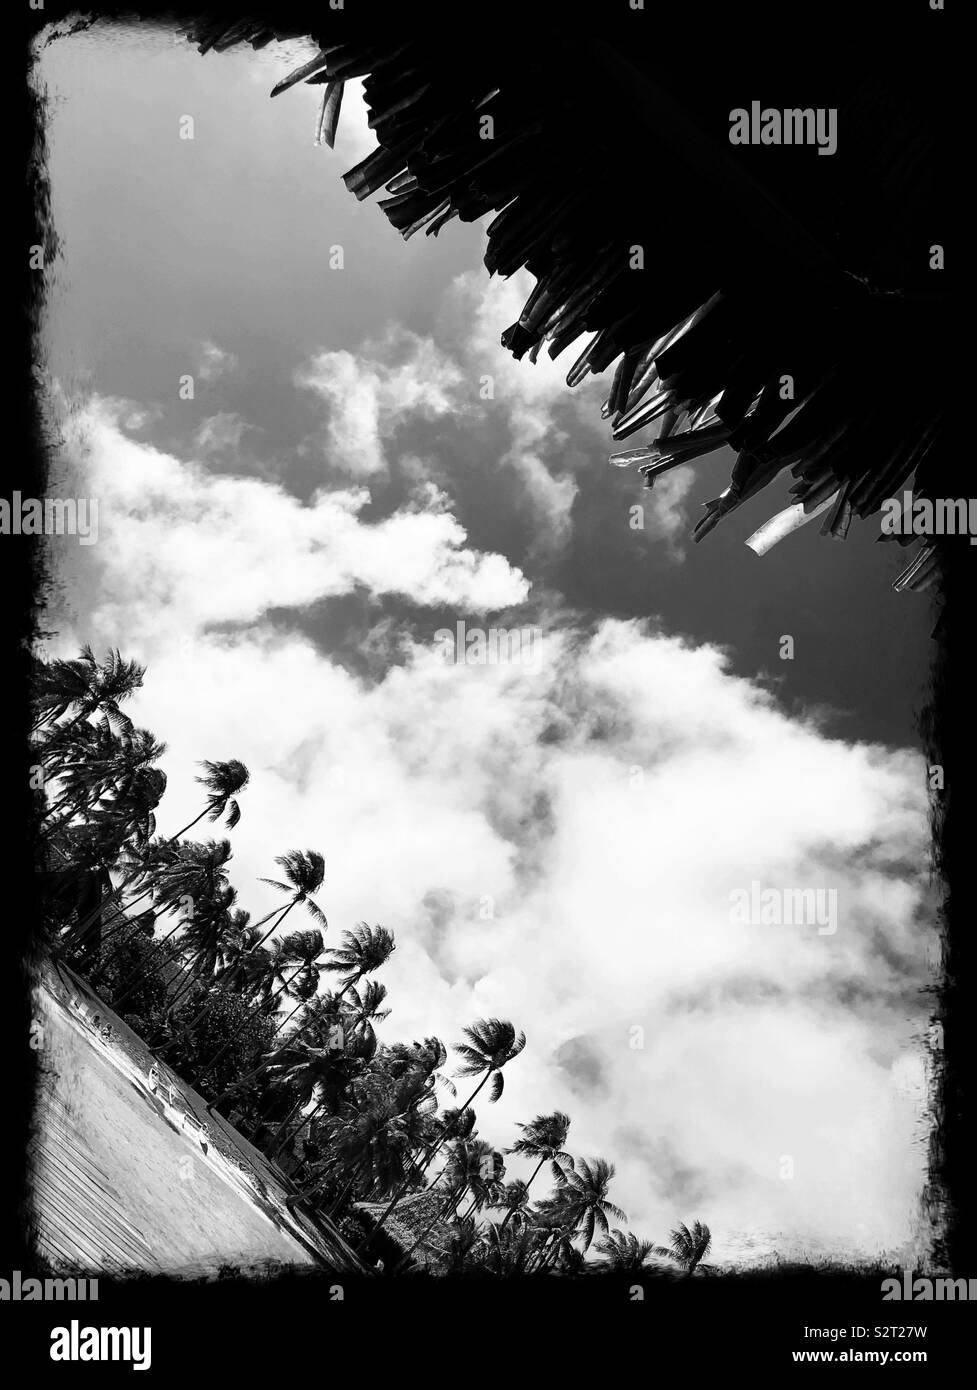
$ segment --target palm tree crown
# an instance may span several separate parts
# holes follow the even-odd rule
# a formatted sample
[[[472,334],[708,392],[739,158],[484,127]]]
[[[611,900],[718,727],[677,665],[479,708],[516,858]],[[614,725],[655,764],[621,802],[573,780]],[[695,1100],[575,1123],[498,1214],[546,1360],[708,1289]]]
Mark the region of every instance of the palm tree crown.
[[[710,1250],[712,1238],[709,1226],[696,1220],[691,1229],[681,1222],[670,1234],[670,1246],[653,1246],[653,1253],[680,1264],[688,1274],[693,1274]]]
[[[495,1019],[477,1021],[462,1030],[469,1042],[456,1044],[455,1049],[464,1060],[458,1072],[460,1076],[484,1076],[473,1097],[491,1077],[491,1085],[488,1097],[490,1103],[496,1102],[503,1093],[504,1083],[502,1068],[522,1052],[526,1044],[526,1035],[521,1031],[517,1033],[511,1022]]]

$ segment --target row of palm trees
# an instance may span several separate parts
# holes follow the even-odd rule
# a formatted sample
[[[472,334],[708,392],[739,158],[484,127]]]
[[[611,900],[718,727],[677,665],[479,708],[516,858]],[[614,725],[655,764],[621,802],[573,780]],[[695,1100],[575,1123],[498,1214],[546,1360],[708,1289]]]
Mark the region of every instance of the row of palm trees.
[[[287,851],[275,859],[279,875],[261,880],[283,895],[278,906],[253,923],[229,879],[231,840],[188,838],[201,822],[236,827],[250,773],[239,760],[201,763],[202,809],[173,836],[159,835],[155,816],[167,782],[157,765],[166,747],[131,721],[121,707],[143,682],[144,669],[111,651],[101,663],[87,646],[76,659],[36,663],[32,738],[36,753],[39,868],[47,883],[49,949],[85,976],[165,1060],[288,1174],[294,1189],[291,1199],[339,1223],[366,1259],[395,1267],[510,1274],[659,1268],[662,1261],[700,1271],[711,1240],[706,1226],[677,1227],[668,1246],[658,1247],[610,1224],[627,1218],[608,1196],[615,1168],[603,1159],[574,1158],[566,1146],[571,1119],[558,1110],[519,1125],[520,1137],[503,1153],[478,1134],[475,1101],[498,1102],[508,1068],[525,1049],[526,1036],[505,1019],[481,1019],[465,1027],[453,1075],[448,1072],[448,1047],[438,1038],[382,1043],[375,1030],[389,1012],[386,987],[375,978],[397,948],[391,931],[361,922],[327,948],[328,921],[318,901],[327,872],[322,854],[312,849]],[[507,1155],[532,1163],[528,1179],[506,1178]],[[424,1220],[411,1226],[407,1216],[420,1196],[426,1203]],[[455,1080],[475,1082],[459,1105]],[[548,1193],[537,1191],[544,1167],[552,1181]]]

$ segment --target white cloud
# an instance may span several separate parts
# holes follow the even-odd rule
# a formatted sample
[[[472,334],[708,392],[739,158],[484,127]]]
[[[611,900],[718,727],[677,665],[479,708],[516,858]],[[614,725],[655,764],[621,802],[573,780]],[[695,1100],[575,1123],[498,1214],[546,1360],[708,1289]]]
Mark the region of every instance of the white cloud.
[[[203,457],[220,455],[238,450],[245,432],[252,427],[235,412],[220,412],[205,418],[199,427],[194,438],[194,450]],[[122,421],[123,428],[131,428],[126,421]]]
[[[237,369],[238,362],[236,356],[232,353],[222,349],[212,341],[205,341],[200,346],[198,356],[197,375],[204,381],[212,381]]]
[[[86,485],[101,505],[96,580],[107,597],[97,623],[106,642],[119,630],[140,641],[153,632],[191,633],[215,623],[253,623],[272,608],[298,608],[363,586],[374,594],[398,594],[420,605],[461,604],[476,612],[500,610],[526,598],[528,581],[502,557],[469,549],[463,528],[451,513],[449,499],[432,487],[421,490],[412,502],[391,515],[368,525],[360,516],[370,497],[363,487],[317,493],[306,506],[278,485],[250,477],[216,475],[124,435],[116,411],[96,398],[66,424],[69,454],[85,458]]]
[[[432,419],[449,414],[464,418],[472,440],[478,440],[480,428],[501,417],[509,439],[493,465],[514,475],[535,523],[537,551],[557,551],[570,536],[572,509],[579,490],[576,469],[604,465],[613,446],[599,411],[610,385],[610,377],[589,378],[571,393],[564,380],[574,353],[555,363],[544,349],[535,363],[515,360],[499,341],[502,331],[518,319],[534,281],[523,271],[505,281],[468,271],[454,280],[442,306],[442,339],[453,343],[450,352],[399,326],[389,326],[380,337],[366,341],[355,354],[345,350],[320,352],[295,375],[298,384],[316,393],[326,410],[323,431],[305,449],[321,452],[327,473],[363,478],[389,474],[389,439],[395,427],[411,415]],[[667,475],[652,492],[636,490],[635,500],[644,507],[644,528],[650,536],[667,541],[673,560],[684,556],[680,538],[689,526],[681,506],[694,480],[690,469]],[[571,436],[586,441],[584,453],[570,453]]]
[[[364,478],[386,473],[389,467],[382,439],[409,412],[432,418],[448,413],[453,407],[452,393],[462,380],[460,369],[429,340],[402,328],[390,326],[380,340],[366,342],[355,355],[345,350],[320,352],[296,374],[297,384],[315,393],[326,406],[327,418],[322,445],[327,472]]]

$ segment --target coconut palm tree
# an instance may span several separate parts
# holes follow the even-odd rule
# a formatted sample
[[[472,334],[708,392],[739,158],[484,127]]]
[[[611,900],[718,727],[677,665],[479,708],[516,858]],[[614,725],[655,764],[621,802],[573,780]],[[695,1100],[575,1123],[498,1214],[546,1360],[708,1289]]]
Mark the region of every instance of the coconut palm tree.
[[[130,723],[118,707],[142,685],[145,668],[135,662],[124,661],[118,650],[110,650],[100,666],[91,648],[86,643],[78,658],[68,660],[56,659],[49,662],[35,661],[32,701],[35,713],[34,732],[46,725],[57,724],[66,713],[73,712],[69,726],[59,726],[62,730],[90,717],[95,712],[100,710],[125,728]]]
[[[433,1263],[438,1274],[449,1276],[453,1274],[468,1272],[481,1263],[482,1245],[480,1233],[474,1220],[464,1219],[453,1223],[446,1233],[444,1242],[434,1255]],[[406,1263],[408,1255],[399,1262],[397,1269]],[[410,1254],[414,1251],[420,1242],[416,1240]]]
[[[43,836],[49,839],[81,813],[95,810],[110,791],[117,798],[124,798],[143,772],[164,755],[166,748],[148,730],[130,728],[120,731],[114,730],[106,716],[96,724],[85,724],[74,733],[70,750],[53,768],[54,776],[60,784],[62,795],[44,814],[45,819],[63,810],[66,814],[44,827]]]
[[[459,1110],[466,1111],[485,1085],[492,1080],[488,1100],[493,1103],[501,1096],[504,1083],[502,1071],[507,1064],[521,1053],[526,1044],[525,1033],[517,1031],[510,1022],[496,1019],[479,1020],[463,1030],[468,1042],[457,1044],[455,1050],[461,1054],[463,1062],[458,1074],[462,1076],[480,1075],[482,1079]],[[394,1197],[374,1227],[363,1248],[367,1247],[382,1227],[406,1191],[406,1183]],[[430,1166],[448,1136],[445,1130],[432,1147],[421,1169],[422,1173]]]
[[[537,1259],[541,1238],[539,1230],[529,1225],[508,1227],[491,1224],[482,1236],[484,1251],[482,1262],[487,1271],[500,1277],[510,1277],[528,1274]]]
[[[254,925],[258,929],[274,917],[271,927],[249,948],[249,954],[256,956],[272,933],[277,929],[296,905],[301,903],[324,931],[328,925],[325,915],[315,902],[312,895],[320,889],[324,875],[324,859],[315,850],[303,851],[292,851],[275,859],[284,871],[287,882],[262,879],[290,895],[288,903],[282,908],[268,914]],[[212,1003],[209,999],[203,1009],[166,1047],[176,1046],[197,1024]],[[262,973],[258,979],[266,978]]]
[[[318,982],[318,961],[325,950],[321,932],[313,929],[294,932],[273,943],[269,956],[269,968],[265,978],[269,987],[277,979],[281,979],[281,984],[273,990],[268,990],[260,1005],[267,1012],[283,992],[293,989],[304,999],[313,993]],[[220,1050],[202,1065],[198,1077],[215,1066],[248,1025],[242,1024],[229,1036]],[[297,969],[288,969],[297,962]]]
[[[289,896],[284,908],[274,910],[261,919],[256,925],[260,927],[273,918],[277,918],[260,941],[259,946],[277,929],[295,906],[302,903],[323,931],[328,927],[326,916],[314,901],[314,895],[320,891],[324,877],[325,869],[324,859],[316,850],[290,851],[274,860],[284,871],[285,882],[271,879],[259,879]]]
[[[383,1200],[416,1168],[412,1154],[429,1139],[433,1123],[434,1099],[429,1095],[418,1102],[418,1091],[422,1083],[416,1075],[390,1076],[379,1057],[370,1069],[352,1083],[350,1100],[342,1105],[336,1115],[327,1117],[323,1123],[329,1155],[328,1163],[322,1168],[334,1171],[345,1183],[328,1215],[334,1220],[358,1188],[363,1199]]]
[[[171,1013],[197,981],[206,980],[215,982],[229,949],[233,949],[240,934],[239,918],[243,918],[245,926],[249,915],[235,907],[238,892],[231,886],[218,890],[212,898],[193,902],[192,909],[182,920],[183,933],[180,942],[180,949],[185,958],[182,980],[178,981],[177,989],[168,1001],[168,1008]]]
[[[136,980],[144,975],[176,930],[195,916],[198,901],[205,916],[210,904],[225,905],[229,889],[227,866],[232,856],[230,841],[190,842],[176,847],[172,860],[161,869],[155,885],[155,898],[160,912],[174,912],[178,914],[176,925],[157,945],[151,957],[143,962],[132,975],[120,982],[113,1001],[116,1008],[123,1003]]]
[[[625,1213],[608,1199],[609,1185],[615,1173],[615,1167],[600,1157],[589,1161],[580,1158],[571,1172],[560,1171],[556,1191],[551,1201],[550,1210],[561,1226],[572,1232],[571,1239],[580,1237],[583,1253],[589,1249],[596,1231],[607,1235],[609,1231],[608,1215],[622,1222],[627,1220]]]
[[[345,976],[339,982],[343,992],[358,983],[366,974],[375,972],[383,966],[395,950],[394,935],[382,926],[369,927],[366,923],[358,923],[354,929],[344,931],[341,945],[330,950],[330,960],[323,968]]]
[[[498,1202],[503,1192],[502,1176],[505,1170],[502,1154],[485,1141],[473,1138],[454,1140],[449,1158],[442,1175],[446,1181],[446,1195],[434,1218],[418,1236],[395,1267],[395,1271],[409,1262],[415,1250],[427,1240],[434,1228],[448,1220],[455,1214],[466,1192],[470,1193],[473,1199],[468,1210],[456,1220],[461,1227],[468,1227],[476,1208]]]
[[[652,1251],[655,1255],[678,1264],[683,1268],[688,1276],[693,1275],[709,1251],[712,1241],[711,1232],[706,1224],[696,1221],[690,1230],[684,1223],[679,1223],[675,1229],[670,1232],[670,1244],[666,1246],[653,1245]]]
[[[368,982],[362,996],[353,989],[351,1000],[344,1000],[343,996],[353,987],[349,985],[340,993],[329,996],[329,1005],[318,1010],[320,1021],[328,1012],[329,1020],[327,1034],[329,1045],[334,1047],[337,1041],[342,1048],[346,1046],[345,1039],[350,1036],[357,1036],[367,1040],[374,1048],[377,1042],[373,1025],[387,1017],[390,1011],[381,1007],[387,993],[385,985],[375,982]],[[327,1103],[326,1094],[306,1116],[303,1123],[311,1123]],[[316,1001],[317,1006],[324,997],[320,996]]]
[[[246,787],[250,775],[245,765],[237,760],[223,762],[203,762],[204,776],[194,779],[206,787],[207,795],[204,806],[200,813],[173,836],[162,842],[160,848],[163,855],[205,816],[214,822],[226,813],[228,826],[236,825],[240,818],[240,809],[236,798]],[[90,924],[137,879],[146,871],[138,865],[76,929],[79,936],[84,934]]]
[[[555,1180],[559,1181],[562,1176],[561,1164],[573,1169],[574,1159],[564,1150],[571,1119],[562,1112],[552,1112],[551,1114],[539,1116],[527,1124],[517,1123],[517,1127],[523,1131],[522,1135],[507,1152],[539,1160],[526,1184],[527,1191],[544,1164],[549,1161],[553,1167]],[[504,1228],[513,1214],[511,1209],[502,1223]]]
[[[595,1268],[614,1273],[638,1273],[644,1269],[649,1258],[657,1252],[652,1242],[640,1239],[634,1234],[616,1228],[596,1243],[595,1248],[601,1258],[595,1262]]]
[[[296,1097],[295,1102],[272,1136],[269,1157],[288,1139],[287,1129],[297,1112],[325,1095],[331,1107],[337,1103],[351,1078],[351,1069],[370,1060],[376,1051],[376,1044],[368,1038],[355,1035],[347,1039],[343,1049],[313,1048],[301,1041],[289,1049],[290,1054],[299,1053],[298,1058],[291,1054],[288,1060],[269,1067],[271,1090],[291,1091]]]
[[[506,1214],[498,1230],[505,1230],[511,1219],[516,1227],[526,1224],[530,1215],[530,1206],[527,1181],[515,1179],[505,1184],[497,1204],[500,1209],[504,1209]]]
[[[351,987],[346,987],[352,991],[345,1003],[348,1018],[354,1028],[359,1028],[369,1036],[374,1036],[374,1024],[382,1021],[390,1014],[390,1009],[383,1006],[387,996],[386,986],[379,981],[367,981],[362,993]],[[338,998],[342,998],[348,992],[344,990]]]
[[[458,1076],[472,1076],[481,1075],[482,1079],[462,1108],[471,1104],[487,1082],[491,1081],[488,1101],[493,1104],[501,1097],[504,1087],[503,1067],[523,1051],[526,1044],[525,1033],[516,1031],[511,1023],[497,1019],[481,1020],[462,1030],[469,1042],[456,1044],[455,1049],[463,1057],[463,1064],[458,1071]]]
[[[224,761],[202,761],[204,774],[195,778],[198,784],[204,786],[207,794],[204,808],[195,819],[178,832],[177,838],[188,832],[205,815],[212,823],[225,817],[227,829],[232,829],[239,823],[241,815],[240,806],[237,799],[246,788],[250,779],[249,771],[243,763],[235,759]]]

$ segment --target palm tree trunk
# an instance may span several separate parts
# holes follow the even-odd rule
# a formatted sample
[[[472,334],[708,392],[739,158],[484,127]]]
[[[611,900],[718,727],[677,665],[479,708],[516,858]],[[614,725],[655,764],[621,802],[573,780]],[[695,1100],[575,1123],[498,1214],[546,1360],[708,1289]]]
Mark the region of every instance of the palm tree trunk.
[[[142,977],[147,976],[157,955],[161,949],[175,932],[185,923],[186,919],[180,919],[168,933],[155,943],[149,954],[139,967],[120,983],[119,988],[126,992],[116,997],[113,1001],[113,1007],[123,1002],[130,991],[128,987]],[[108,965],[106,960],[91,977],[91,983],[95,986],[103,977]],[[164,909],[160,916],[172,909]]]
[[[545,1154],[540,1160],[526,1184],[526,1190],[527,1194],[530,1187],[546,1160]],[[510,1208],[503,1221],[500,1230],[504,1230],[509,1221],[515,1213],[516,1208]]]
[[[295,905],[299,900],[297,896],[292,898],[282,911],[278,919],[269,929],[262,938],[250,948],[247,954],[252,954],[259,949],[274,931],[281,925],[288,913]],[[268,917],[274,916],[274,912],[271,912]],[[255,926],[261,926],[260,922]]]
[[[133,925],[130,918],[123,916],[122,920],[118,922],[105,933],[101,940],[102,947],[127,928]],[[120,914],[131,911],[133,907],[156,890],[155,881],[145,890],[127,903],[119,907]],[[77,926],[64,936],[63,943],[70,950],[76,942],[80,944],[87,929]],[[106,907],[110,900],[111,894],[99,904],[99,911]],[[86,922],[95,920],[90,914]]]
[[[272,1158],[278,1149],[288,1136],[282,1137],[282,1131],[286,1128],[303,1105],[308,1103],[308,1097],[304,1098],[300,1097],[279,1125],[271,1137],[271,1145],[266,1154],[267,1158]]]
[[[302,1123],[297,1126],[294,1134],[299,1132],[306,1122],[310,1122],[326,1105],[326,1099],[324,1098],[318,1102],[313,1110],[303,1119]],[[285,1136],[286,1141],[295,1135]],[[291,1119],[291,1115],[287,1118]]]
[[[492,1070],[489,1070],[467,1100],[460,1108],[461,1114],[469,1107],[489,1079]],[[434,1146],[421,1169],[421,1173],[424,1173],[446,1140],[447,1135],[444,1132]]]
[[[334,1221],[338,1218],[351,1191],[371,1157],[369,1150],[355,1166],[353,1175],[328,1213],[328,1218]]]
[[[81,923],[76,930],[82,934],[95,918],[143,871],[140,867],[107,896],[91,914]],[[163,842],[164,847],[173,844],[197,824],[210,810],[210,806],[205,806],[203,810],[190,822],[168,840]]]

